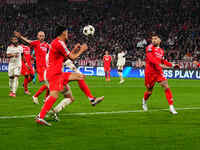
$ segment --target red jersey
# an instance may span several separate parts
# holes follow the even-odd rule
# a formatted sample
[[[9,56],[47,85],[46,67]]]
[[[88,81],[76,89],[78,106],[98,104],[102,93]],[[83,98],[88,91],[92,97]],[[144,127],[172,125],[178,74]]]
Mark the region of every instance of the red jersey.
[[[111,65],[112,57],[109,55],[104,55],[103,59],[104,63],[104,66],[110,66]]]
[[[163,71],[161,66],[159,65],[162,64],[163,64],[167,66],[172,67],[172,64],[163,58],[164,56],[164,51],[163,49],[159,47],[155,47],[155,46],[151,44],[146,47],[146,64],[145,73],[151,73],[155,74],[153,73],[163,74]]]
[[[54,39],[51,43],[51,47],[49,53],[48,63],[47,70],[47,78],[48,80],[55,76],[55,75],[59,75],[62,74],[63,62],[65,62],[66,58],[70,54],[70,50],[67,47],[65,42],[60,40],[58,38]]]
[[[29,47],[25,45],[21,45],[23,49],[23,54],[26,61],[29,66],[31,66],[31,57],[32,59],[31,55],[31,51],[30,47]],[[22,63],[24,63],[23,60]]]
[[[42,43],[38,40],[34,40],[36,41],[33,41],[29,44],[34,48],[36,60],[36,64],[37,68],[44,67],[46,67],[46,55],[48,51],[49,47],[48,43],[44,42]]]

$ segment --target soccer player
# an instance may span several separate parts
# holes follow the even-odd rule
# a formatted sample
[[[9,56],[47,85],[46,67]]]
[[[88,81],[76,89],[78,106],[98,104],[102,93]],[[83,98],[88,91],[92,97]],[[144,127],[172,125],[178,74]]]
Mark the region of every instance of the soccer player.
[[[108,51],[105,51],[105,54],[103,58],[104,66],[105,77],[106,81],[110,81],[110,77],[111,65],[112,57],[110,56]]]
[[[49,126],[50,124],[44,120],[45,117],[47,112],[51,109],[53,105],[59,97],[59,93],[65,90],[65,88],[69,81],[75,81],[84,80],[85,76],[79,73],[71,73],[67,72],[67,73],[62,72],[63,63],[68,59],[74,60],[78,57],[85,51],[89,48],[87,46],[86,44],[80,45],[75,45],[74,49],[70,52],[66,45],[65,41],[68,39],[68,32],[65,27],[59,25],[56,29],[56,39],[54,39],[51,43],[51,48],[49,54],[47,72],[47,78],[49,85],[50,94],[46,99],[45,103],[42,108],[40,113],[39,114],[36,118],[36,122],[40,124],[47,125]],[[103,100],[103,97],[99,99],[97,98],[91,99],[91,104],[94,106]]]
[[[33,79],[34,73],[31,61],[31,51],[30,47],[29,47],[25,45],[21,44],[21,45],[23,49],[23,53],[24,59],[27,61],[23,61],[22,59],[22,66],[21,73],[24,77],[24,82],[23,87],[24,85],[24,90],[25,94],[30,95],[30,93],[28,89],[28,85]]]
[[[125,64],[125,54],[123,50],[122,51],[121,50],[119,54],[118,52],[117,68],[118,66],[118,73],[120,77],[120,83],[121,85],[124,81],[122,71],[123,73],[123,68]]]
[[[148,45],[146,48],[146,61],[145,76],[145,80],[146,92],[144,93],[143,104],[143,109],[144,111],[148,111],[147,102],[148,99],[151,95],[152,94],[155,83],[157,82],[161,85],[160,86],[164,88],[165,94],[167,100],[169,105],[169,109],[172,114],[177,114],[173,104],[173,98],[172,93],[169,87],[168,82],[166,78],[163,73],[162,67],[161,66],[162,64],[169,67],[175,67],[176,65],[171,63],[164,59],[163,60],[164,55],[164,51],[160,46],[161,41],[160,36],[154,33],[152,36],[152,44]]]
[[[30,44],[31,47],[34,48],[36,59],[36,69],[38,76],[39,80],[41,83],[44,82],[44,72],[46,68],[46,57],[49,47],[48,43],[45,42],[45,33],[43,31],[39,31],[37,35],[37,40],[32,41],[27,39],[27,38],[22,36],[21,33],[15,31],[14,33],[17,37]],[[44,91],[46,90],[46,95],[47,97],[49,93],[47,85],[43,84],[40,88],[35,94],[32,98],[33,98],[33,102],[36,104],[39,104],[38,100],[38,96]]]
[[[22,64],[22,60],[23,48],[19,45],[17,37],[13,37],[15,36],[11,37],[11,45],[8,46],[7,51],[7,57],[9,57],[10,58],[8,68],[9,83],[10,91],[9,96],[14,97],[16,97],[16,93],[18,86],[18,77],[19,79]]]

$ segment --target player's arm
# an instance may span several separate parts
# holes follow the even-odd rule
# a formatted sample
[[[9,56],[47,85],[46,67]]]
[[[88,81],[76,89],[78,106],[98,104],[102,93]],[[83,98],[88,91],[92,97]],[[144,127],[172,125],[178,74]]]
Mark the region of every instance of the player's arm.
[[[17,53],[12,53],[12,51],[9,46],[7,49],[7,57],[9,58],[14,57],[18,57],[19,54]]]
[[[77,44],[77,47],[76,44],[74,48],[70,53],[70,51],[66,46],[64,43],[65,42],[61,43],[59,47],[58,48],[62,54],[66,57],[67,60],[68,58],[72,60],[72,61],[79,57],[82,53],[88,49],[88,48],[86,44],[82,44],[80,47],[80,44]]]
[[[21,53],[22,59],[22,60],[28,69],[30,69],[30,68],[25,58],[23,53]]]
[[[22,36],[20,32],[14,31],[14,35],[18,38],[19,38],[29,44],[31,44],[32,40],[27,39],[26,37]]]
[[[198,65],[196,66],[200,67],[200,63],[197,61],[193,61],[193,64]]]

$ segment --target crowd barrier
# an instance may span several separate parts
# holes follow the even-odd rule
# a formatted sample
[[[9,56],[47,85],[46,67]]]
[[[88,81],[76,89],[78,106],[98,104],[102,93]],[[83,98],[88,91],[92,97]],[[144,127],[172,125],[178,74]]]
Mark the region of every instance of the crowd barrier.
[[[190,70],[180,69],[176,70],[174,69],[164,69],[164,74],[167,78],[172,79],[200,79],[200,70]],[[97,67],[83,66],[79,66],[78,69],[84,74],[90,76],[105,76],[104,68],[102,67]],[[131,67],[125,67],[123,71],[123,76],[129,78],[144,78],[144,69],[138,69]],[[2,63],[4,64],[0,64],[0,72],[7,72],[8,70],[8,64],[6,63]],[[111,77],[119,77],[118,73],[116,68],[112,68],[114,69],[111,69]],[[64,72],[71,72],[71,70],[69,68],[65,67],[64,70]]]

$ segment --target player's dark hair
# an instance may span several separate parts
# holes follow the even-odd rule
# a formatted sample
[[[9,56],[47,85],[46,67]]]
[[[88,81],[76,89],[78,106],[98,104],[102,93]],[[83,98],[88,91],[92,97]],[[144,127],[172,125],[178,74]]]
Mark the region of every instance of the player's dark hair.
[[[160,34],[157,32],[152,32],[151,37],[156,36],[160,38],[161,38]]]
[[[65,26],[59,25],[56,27],[55,36],[55,37],[60,36],[63,32],[67,30],[67,28]]]

